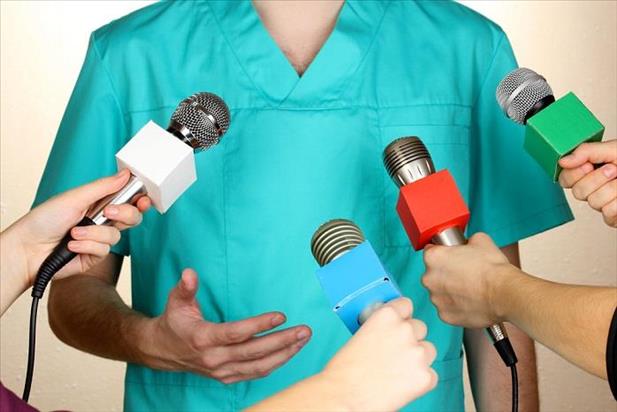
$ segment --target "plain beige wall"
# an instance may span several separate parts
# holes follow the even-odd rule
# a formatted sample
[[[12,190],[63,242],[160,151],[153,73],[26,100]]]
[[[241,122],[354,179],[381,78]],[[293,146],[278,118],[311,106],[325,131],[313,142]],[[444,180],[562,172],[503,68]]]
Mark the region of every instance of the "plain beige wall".
[[[149,2],[129,1],[65,1],[15,2],[1,1],[1,221],[3,229],[28,210],[64,109],[82,63],[90,31]],[[613,1],[525,1],[469,1],[464,3],[499,23],[509,35],[521,65],[533,68],[546,76],[558,96],[569,90],[575,91],[604,123],[609,137],[616,137],[617,28],[617,3]],[[43,410],[68,409],[79,411],[104,411],[121,410],[122,402],[124,365],[81,353],[64,345],[55,338],[47,325],[45,304],[41,304],[39,317],[37,362],[31,402]],[[565,226],[522,242],[523,266],[528,271],[557,281],[603,285],[617,284],[617,233],[602,225],[600,215],[568,196],[577,220]],[[538,344],[541,398],[544,411],[608,411],[616,409],[606,382],[581,372]],[[23,296],[0,321],[1,343],[1,377],[4,384],[20,395],[25,367],[29,297]],[[118,288],[125,299],[130,300],[129,271],[124,271]]]

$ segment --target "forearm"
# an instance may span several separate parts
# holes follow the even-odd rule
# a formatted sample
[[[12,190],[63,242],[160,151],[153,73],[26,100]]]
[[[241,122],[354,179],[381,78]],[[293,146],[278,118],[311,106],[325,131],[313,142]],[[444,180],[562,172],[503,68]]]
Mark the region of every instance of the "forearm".
[[[13,225],[0,235],[0,276],[2,276],[2,286],[0,289],[0,315],[4,313],[9,306],[25,291],[31,286],[30,277],[28,271],[27,257]]]
[[[304,380],[269,398],[247,409],[247,412],[286,412],[291,410],[298,411],[354,411],[353,407],[345,403],[341,397],[343,390],[330,381],[321,374],[317,374]]]
[[[567,285],[550,282],[516,271],[509,276],[508,285],[502,286],[504,299],[498,311],[500,315],[517,325],[535,339],[568,360],[591,373],[607,379],[605,362],[606,346],[610,324],[617,302],[617,288]]]
[[[78,275],[52,282],[49,298],[49,319],[52,330],[64,342],[78,349],[103,357],[135,363],[147,363],[147,345],[150,341],[148,337],[152,320],[128,307],[122,300],[113,285],[95,277],[87,275]]]
[[[464,340],[470,377],[476,408],[480,411],[491,411],[508,410],[511,403],[511,370],[506,367],[483,330],[475,330],[465,329]],[[513,325],[505,323],[505,327],[518,358],[517,368],[519,385],[519,410],[524,411],[535,411],[539,409],[539,398],[538,393],[535,349],[533,341],[524,333]],[[513,267],[518,269],[520,262],[518,244],[512,244],[501,249]],[[491,278],[498,278],[496,274]]]
[[[484,330],[465,329],[464,340],[471,385],[474,397],[474,402],[478,411],[497,411],[510,409],[512,391],[511,382],[511,371],[505,365],[488,338]],[[505,326],[518,358],[517,368],[519,383],[519,411],[533,411],[538,410],[539,401],[537,387],[537,379],[535,349],[532,340],[513,325],[506,322]]]

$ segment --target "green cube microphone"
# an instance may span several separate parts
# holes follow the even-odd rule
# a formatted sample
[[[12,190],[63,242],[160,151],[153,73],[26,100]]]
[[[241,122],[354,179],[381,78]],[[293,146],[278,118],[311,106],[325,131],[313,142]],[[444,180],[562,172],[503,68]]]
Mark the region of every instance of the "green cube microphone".
[[[507,74],[497,87],[496,95],[498,103],[508,118],[520,124],[526,125],[524,148],[538,163],[553,180],[557,181],[561,168],[558,163],[561,158],[570,153],[583,142],[601,141],[605,128],[575,94],[570,92],[556,101],[550,87],[544,77],[529,68],[518,68]]]

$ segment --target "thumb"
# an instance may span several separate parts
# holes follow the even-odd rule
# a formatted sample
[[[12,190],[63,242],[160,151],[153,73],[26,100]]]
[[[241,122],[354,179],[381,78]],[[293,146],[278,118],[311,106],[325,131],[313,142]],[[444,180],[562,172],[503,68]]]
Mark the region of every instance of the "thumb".
[[[413,310],[413,305],[411,299],[405,297],[401,297],[390,301],[384,306],[389,306],[393,308],[396,312],[402,319],[406,319],[411,318]]]
[[[496,247],[496,246],[488,234],[482,232],[478,232],[471,236],[468,241],[469,244],[475,244],[481,246],[492,246]]]
[[[89,208],[95,202],[108,195],[118,191],[128,182],[130,174],[127,168],[117,174],[99,179],[66,192],[58,196],[57,200],[63,202],[67,203],[82,210]]]
[[[182,274],[178,283],[171,291],[169,295],[169,303],[179,305],[193,303],[195,300],[196,293],[198,288],[197,275],[195,271],[191,269],[185,269]]]
[[[604,142],[584,143],[579,146],[570,154],[560,159],[559,164],[564,168],[571,169],[582,165],[587,162],[594,164],[613,162],[613,163],[617,162],[617,139]]]

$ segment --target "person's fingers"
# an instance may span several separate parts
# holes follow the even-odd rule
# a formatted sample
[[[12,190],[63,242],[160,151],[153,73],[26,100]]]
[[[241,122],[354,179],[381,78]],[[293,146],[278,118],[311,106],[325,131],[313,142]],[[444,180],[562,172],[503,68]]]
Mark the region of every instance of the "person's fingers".
[[[579,180],[572,188],[572,193],[575,198],[582,201],[587,200],[588,196],[598,189],[603,185],[617,176],[617,166],[613,164],[607,164],[588,174]]]
[[[73,189],[62,194],[57,197],[58,201],[66,202],[72,206],[82,210],[86,210],[94,203],[102,198],[119,190],[128,182],[130,174],[128,170],[124,169],[115,175],[103,178]]]
[[[254,379],[267,376],[274,370],[286,363],[292,357],[301,350],[304,345],[308,342],[309,338],[305,338],[304,340],[300,341],[293,345],[288,346],[263,358],[256,360],[244,362],[236,362],[227,364],[220,367],[212,376],[227,384],[234,383],[240,381]]]
[[[421,320],[415,319],[411,319],[410,322],[412,326],[413,330],[414,336],[419,341],[424,339],[427,335],[428,330],[427,329],[427,325],[423,322]]]
[[[469,244],[475,244],[483,246],[487,246],[491,245],[494,246],[494,242],[493,241],[488,234],[482,232],[478,232],[471,236],[468,241]]]
[[[181,278],[175,287],[171,291],[169,295],[169,303],[185,303],[192,302],[195,298],[198,286],[197,275],[195,271],[191,269],[185,269],[182,274]]]
[[[411,317],[413,310],[413,306],[412,302],[409,298],[401,297],[390,301],[383,306],[383,308],[389,307],[393,309],[402,319],[407,319]]]
[[[598,211],[602,211],[602,208],[607,204],[613,199],[617,198],[617,179],[613,179],[599,188],[588,196],[587,200],[590,206],[594,209]]]
[[[122,230],[126,228],[138,225],[142,220],[142,215],[136,207],[129,204],[123,204],[121,205],[113,205],[107,206],[104,210],[104,215],[108,218],[114,221],[115,226]]]
[[[74,240],[89,240],[114,246],[121,239],[121,234],[117,228],[110,226],[89,225],[91,226],[78,226],[71,229],[71,235]]]
[[[605,205],[602,209],[603,218],[606,224],[612,227],[617,228],[617,199],[614,199]]]
[[[569,169],[563,169],[560,173],[558,179],[560,185],[564,188],[571,188],[577,182],[585,176],[594,170],[594,166],[590,163],[584,163],[583,165]]]
[[[423,257],[426,267],[429,268],[439,265],[446,262],[445,256],[448,252],[446,250],[447,246],[433,245],[429,248],[424,247]]]
[[[439,379],[438,375],[434,369],[430,368],[429,369],[430,379],[427,391],[429,391],[435,388],[437,385]]]
[[[265,332],[274,328],[280,325],[286,321],[285,316],[279,312],[270,312],[253,317],[237,321],[217,324],[213,324],[211,328],[208,329],[206,338],[215,344],[220,345],[226,345],[243,342],[257,334]]]
[[[311,334],[311,330],[306,326],[297,326],[251,339],[243,343],[226,346],[228,361],[245,361],[261,359],[273,353],[281,350],[300,341],[310,338]]]
[[[110,245],[106,243],[100,243],[95,241],[87,240],[74,240],[68,242],[67,246],[70,251],[78,254],[98,256],[103,257],[109,254],[110,250]]]
[[[564,168],[572,168],[577,167],[586,162],[597,164],[612,162],[617,162],[617,140],[609,140],[611,141],[588,143],[584,143],[580,145],[570,154],[560,159],[559,164]]]
[[[138,199],[138,200],[135,205],[140,212],[143,213],[147,211],[152,205],[152,201],[151,200],[148,196],[143,196]]]
[[[428,365],[432,364],[436,357],[437,352],[435,346],[431,343],[427,341],[422,341],[418,343],[422,348],[423,348],[424,352],[425,359]]]

